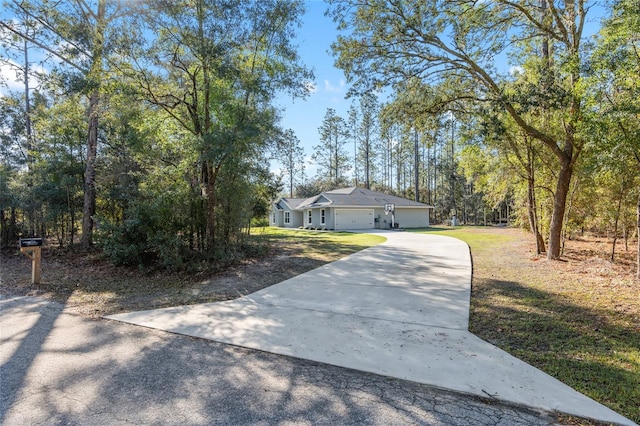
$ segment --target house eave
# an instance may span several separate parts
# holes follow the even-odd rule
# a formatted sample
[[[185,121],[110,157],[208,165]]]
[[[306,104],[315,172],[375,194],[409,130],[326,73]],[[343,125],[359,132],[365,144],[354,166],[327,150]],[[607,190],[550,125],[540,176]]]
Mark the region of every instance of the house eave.
[[[384,208],[384,205],[330,205],[313,205],[303,206],[294,210],[301,211],[311,209],[318,209],[331,207],[335,209],[340,209],[344,208],[349,209],[379,209]],[[424,205],[422,206],[396,206],[396,209],[432,209],[436,207],[429,205]]]

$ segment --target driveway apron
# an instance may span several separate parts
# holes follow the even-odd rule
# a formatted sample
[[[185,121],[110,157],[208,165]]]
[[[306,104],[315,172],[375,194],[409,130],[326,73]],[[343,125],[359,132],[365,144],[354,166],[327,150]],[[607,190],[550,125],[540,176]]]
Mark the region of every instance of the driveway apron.
[[[557,411],[611,423],[630,425],[634,423],[548,375],[471,334],[468,329],[472,266],[469,248],[464,242],[450,237],[402,232],[380,232],[387,238],[386,242],[233,301],[170,308],[113,315],[105,318],[172,332],[397,378],[548,411]]]

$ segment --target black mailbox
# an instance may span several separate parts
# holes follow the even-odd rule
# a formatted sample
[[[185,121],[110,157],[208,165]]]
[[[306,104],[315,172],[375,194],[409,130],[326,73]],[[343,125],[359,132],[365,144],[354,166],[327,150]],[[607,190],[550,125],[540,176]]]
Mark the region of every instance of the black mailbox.
[[[43,242],[43,238],[23,238],[25,239],[20,239],[19,244],[21,248],[26,247],[37,247],[42,246]]]

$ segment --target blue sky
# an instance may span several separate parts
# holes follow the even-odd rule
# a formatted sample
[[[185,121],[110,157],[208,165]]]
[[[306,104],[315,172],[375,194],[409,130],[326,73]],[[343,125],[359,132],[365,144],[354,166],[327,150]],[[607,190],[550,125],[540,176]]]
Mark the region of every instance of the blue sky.
[[[318,131],[328,107],[336,110],[337,114],[346,119],[350,100],[346,100],[345,96],[348,89],[345,77],[342,71],[333,66],[335,61],[330,52],[331,43],[336,39],[338,33],[331,18],[324,16],[327,5],[323,0],[311,0],[306,2],[306,12],[302,19],[302,28],[298,29],[296,44],[303,63],[314,70],[315,76],[315,91],[306,98],[293,100],[282,96],[278,102],[278,107],[285,108],[281,125],[285,129],[292,129],[301,142],[308,159],[313,152],[313,146],[320,144]],[[307,177],[315,174],[315,167],[307,163],[306,170]],[[274,161],[272,168],[277,167]]]

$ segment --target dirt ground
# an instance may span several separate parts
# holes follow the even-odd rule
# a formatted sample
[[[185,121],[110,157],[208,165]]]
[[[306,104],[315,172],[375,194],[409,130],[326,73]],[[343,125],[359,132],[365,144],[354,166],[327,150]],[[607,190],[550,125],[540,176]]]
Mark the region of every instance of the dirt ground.
[[[115,267],[99,255],[80,255],[53,248],[44,248],[43,253],[41,284],[31,285],[31,261],[19,252],[1,253],[1,266],[0,293],[14,295],[37,295],[64,303],[70,311],[86,316],[95,317],[126,311],[150,309],[172,306],[212,302],[233,299],[256,291],[318,267],[327,262],[317,258],[304,256],[294,247],[284,243],[270,250],[271,254],[259,259],[249,259],[218,273],[177,273],[157,272],[151,273],[134,268]]]

